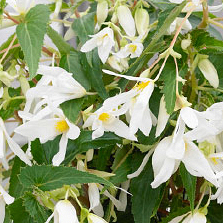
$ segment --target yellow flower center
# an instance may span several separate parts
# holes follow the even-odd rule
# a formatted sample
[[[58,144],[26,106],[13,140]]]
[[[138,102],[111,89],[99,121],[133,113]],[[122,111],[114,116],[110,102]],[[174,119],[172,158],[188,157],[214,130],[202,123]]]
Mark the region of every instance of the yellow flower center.
[[[102,121],[108,121],[110,117],[111,116],[107,113],[102,113],[100,114],[98,119]]]
[[[135,85],[137,86],[133,87],[139,89],[137,90],[142,90],[146,87],[147,87],[150,82],[151,81],[146,81],[148,82],[142,82]]]
[[[137,46],[133,44],[131,44],[128,46],[131,53],[135,53],[135,52],[137,48]]]
[[[213,161],[214,165],[217,165],[218,164],[217,159],[219,158],[214,157],[210,159]]]
[[[56,129],[57,130],[62,133],[63,132],[67,131],[69,128],[69,127],[66,121],[64,120],[59,121],[57,122],[55,127]]]
[[[103,39],[109,35],[107,34],[106,34],[102,36],[102,40]]]

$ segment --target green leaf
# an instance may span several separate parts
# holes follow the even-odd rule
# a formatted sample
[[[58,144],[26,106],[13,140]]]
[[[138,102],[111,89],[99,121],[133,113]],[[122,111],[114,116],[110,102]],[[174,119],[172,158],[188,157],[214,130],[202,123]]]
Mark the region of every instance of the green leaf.
[[[9,194],[15,198],[18,198],[23,195],[24,191],[24,187],[23,186],[20,182],[18,178],[18,176],[20,173],[21,167],[25,167],[26,165],[17,157],[15,157],[13,167],[12,165],[12,170],[9,183]]]
[[[94,21],[95,13],[93,12],[94,13],[89,13],[86,15],[74,20],[73,25],[72,23],[72,28],[77,36],[78,36],[81,46],[82,45],[89,39],[89,35],[93,35],[94,33]],[[93,56],[92,51],[87,53],[86,54],[87,62],[88,62],[91,67],[94,63],[92,63]]]
[[[62,57],[60,61],[60,67],[64,68],[64,69],[73,74],[74,79],[78,81],[86,90],[86,91],[90,90],[91,86],[91,85],[81,65],[80,60],[80,53],[76,51],[72,51],[68,54],[63,56]]]
[[[211,223],[222,223],[223,216],[223,212],[222,211],[223,205],[218,204],[216,201],[216,200],[212,201],[211,201],[208,207],[208,211],[207,218]]]
[[[65,41],[61,35],[50,26],[48,26],[47,30],[47,34],[56,46],[62,55],[63,54],[69,54],[70,52],[73,48]]]
[[[71,122],[75,123],[78,117],[81,110],[82,106],[84,102],[84,98],[79,98],[71,100],[65,102],[60,105],[61,109],[62,109],[64,114]]]
[[[12,223],[12,221],[10,217],[10,213],[8,208],[9,207],[5,208],[5,216],[4,223]]]
[[[183,183],[184,186],[186,190],[190,203],[190,207],[193,212],[194,209],[194,204],[196,188],[196,179],[198,179],[194,176],[193,176],[189,173],[188,172],[183,164],[181,162],[180,169],[180,173]]]
[[[111,153],[114,147],[114,145],[110,145],[112,146],[109,146],[101,148],[100,149],[98,152],[98,158],[96,160],[96,169],[98,170],[105,171],[106,169],[106,167],[110,162],[109,158],[110,160]]]
[[[29,214],[35,221],[36,222],[41,223],[45,223],[49,216],[50,216],[50,212],[45,209],[36,199],[36,198],[31,192],[27,192],[23,197],[23,204],[25,208],[25,209]]]
[[[176,70],[175,65],[172,59],[172,58],[168,60],[162,73],[162,77],[164,81],[164,86],[162,90],[162,93],[164,93],[164,96],[166,104],[167,113],[170,114],[173,112],[175,106],[176,98]],[[168,62],[169,61],[171,62]]]
[[[0,17],[3,13],[4,9],[6,5],[6,0],[0,0]]]
[[[209,32],[208,32],[204,30],[199,29],[192,31],[191,34],[193,46],[197,49],[198,52],[204,54],[215,53],[221,53],[223,50],[223,41],[221,41],[217,39],[214,37],[210,36]]]
[[[87,61],[87,59],[85,53],[80,53],[81,57],[81,63],[86,76],[91,84],[92,88],[96,91],[97,91],[99,95],[102,99],[106,99],[108,96],[102,78],[102,73],[101,64],[97,51],[97,49],[94,49],[93,52],[92,66],[91,67]]]
[[[20,199],[16,199],[11,205],[9,205],[10,214],[13,220],[13,223],[34,223],[34,221],[27,211],[26,212],[24,205],[23,207],[23,202],[22,198],[18,198]]]
[[[37,68],[38,70],[38,65],[39,59],[41,55],[41,51],[43,43],[44,36],[46,32],[47,26],[48,21],[49,23],[49,18],[50,12],[48,6],[44,5],[38,5],[30,9],[30,11],[26,14],[24,22],[21,23],[17,26],[16,31],[17,36],[25,57],[25,61],[27,62],[29,68],[30,78],[33,78],[36,74]]]
[[[136,223],[150,223],[150,219],[153,213],[153,209],[158,207],[157,206],[157,200],[162,195],[160,187],[153,189],[150,184],[153,180],[153,176],[152,163],[151,159],[150,159],[141,174],[137,177],[132,179],[130,187],[130,190],[133,196],[132,197],[132,212],[134,216],[135,222]],[[134,160],[133,160],[132,162],[138,162]]]
[[[112,186],[112,184],[108,181],[95,175],[85,172],[79,171],[72,167],[68,167],[60,166],[56,167],[52,166],[34,166],[36,165],[23,168],[22,169],[19,178],[24,187],[27,189],[34,186],[37,187],[42,190],[45,191],[53,190],[61,187],[64,185],[76,184],[81,183],[79,184],[90,183],[100,183],[108,186]]]

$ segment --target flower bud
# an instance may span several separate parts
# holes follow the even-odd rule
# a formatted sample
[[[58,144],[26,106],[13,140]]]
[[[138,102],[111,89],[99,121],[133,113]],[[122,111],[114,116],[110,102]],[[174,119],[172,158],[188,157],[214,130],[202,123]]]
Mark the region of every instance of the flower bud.
[[[181,42],[181,47],[184,51],[185,50],[191,45],[191,41],[190,34],[187,39],[183,39]]]
[[[203,74],[205,78],[209,81],[210,85],[214,87],[214,88],[218,88],[219,84],[219,80],[217,71],[212,63],[207,59],[202,59],[198,62],[198,66],[200,70]]]
[[[97,22],[99,26],[106,20],[108,13],[108,4],[106,0],[102,0],[102,1],[100,0],[97,5]]]
[[[126,5],[122,5],[117,8],[117,14],[119,22],[122,27],[125,31],[128,36],[133,37],[135,36],[135,31],[136,33],[135,27],[135,23],[130,10]]]
[[[135,21],[137,32],[138,32],[140,36],[142,36],[148,31],[149,21],[149,15],[147,11],[148,10],[146,10],[142,8],[137,8],[136,12],[135,13]]]
[[[14,79],[13,77],[9,75],[6,71],[1,71],[0,69],[0,81],[1,81],[8,87],[10,87],[11,83]]]
[[[25,78],[22,74],[19,78],[19,80],[23,94],[26,95],[27,90],[31,89],[30,88],[30,86],[28,80],[26,78],[26,76]]]

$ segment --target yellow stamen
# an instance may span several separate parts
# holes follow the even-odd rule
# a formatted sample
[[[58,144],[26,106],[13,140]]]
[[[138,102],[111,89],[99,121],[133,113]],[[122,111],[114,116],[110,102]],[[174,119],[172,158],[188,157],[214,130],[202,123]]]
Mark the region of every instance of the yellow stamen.
[[[66,121],[64,120],[59,121],[57,122],[55,127],[57,131],[58,130],[60,132],[64,132],[68,130],[69,128],[69,127]]]
[[[218,164],[217,159],[219,159],[214,157],[212,158],[211,158],[214,164],[217,165]]]
[[[109,35],[107,34],[106,34],[102,36],[102,40],[103,39]]]
[[[133,87],[139,89],[137,90],[142,90],[146,87],[147,87],[150,82],[151,81],[146,81],[148,82],[142,82],[135,85],[137,86]]]
[[[137,48],[137,46],[133,44],[131,44],[128,46],[131,53],[135,53],[135,52]]]
[[[111,116],[107,113],[102,113],[100,114],[98,119],[102,121],[108,121],[110,117]]]

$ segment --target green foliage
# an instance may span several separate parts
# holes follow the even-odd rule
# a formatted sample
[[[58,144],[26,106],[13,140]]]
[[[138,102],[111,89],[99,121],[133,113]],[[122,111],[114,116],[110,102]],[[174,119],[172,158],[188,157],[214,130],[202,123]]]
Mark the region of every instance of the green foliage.
[[[4,9],[6,5],[6,0],[0,0],[0,17],[3,13]]]
[[[43,42],[44,36],[46,32],[49,19],[50,12],[48,6],[44,5],[38,5],[34,7],[30,9],[30,10],[26,15],[24,21],[17,26],[16,31],[17,36],[25,57],[25,61],[27,62],[29,69],[30,77],[32,80],[36,74],[36,72],[38,68],[38,64],[41,53]]]
[[[47,165],[49,166],[35,166],[22,168],[21,173],[19,177],[19,179],[25,188],[27,190],[32,187],[38,187],[40,190],[45,191],[53,190],[61,187],[64,185],[76,184],[81,183],[81,184],[88,183],[100,183],[108,186],[112,186],[112,184],[108,181],[89,173],[85,172],[79,171],[72,167],[66,167],[62,166],[56,167],[51,166]]]
[[[130,189],[133,196],[132,197],[132,212],[134,216],[135,223],[150,223],[150,219],[153,213],[153,210],[156,206],[157,200],[161,195],[161,187],[159,187],[155,189],[152,188],[150,184],[152,183],[153,179],[152,163],[150,158],[150,160],[145,167],[142,173],[137,177],[133,179],[132,178]],[[138,157],[133,162],[137,162]]]
[[[194,206],[195,195],[196,189],[196,180],[197,180],[195,176],[193,176],[189,173],[188,172],[183,164],[181,162],[180,169],[180,173],[183,183],[184,186],[188,195],[188,196],[190,203],[190,207],[193,212]]]

